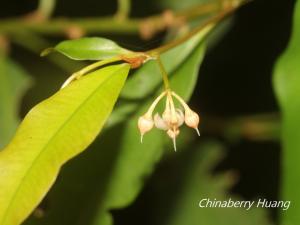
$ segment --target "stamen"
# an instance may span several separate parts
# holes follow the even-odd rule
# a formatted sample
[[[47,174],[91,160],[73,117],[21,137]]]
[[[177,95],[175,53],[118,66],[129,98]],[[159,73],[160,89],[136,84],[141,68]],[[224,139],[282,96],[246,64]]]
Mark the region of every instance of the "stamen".
[[[176,146],[176,137],[175,137],[173,138],[172,138],[174,150],[176,152],[177,151]]]
[[[179,130],[178,129],[174,127],[171,131],[171,129],[167,131],[167,133],[172,140],[173,141],[174,151],[176,151],[176,137],[178,136],[179,132]]]
[[[198,129],[199,128],[195,128],[195,129],[197,133],[199,137],[200,135],[200,133]]]

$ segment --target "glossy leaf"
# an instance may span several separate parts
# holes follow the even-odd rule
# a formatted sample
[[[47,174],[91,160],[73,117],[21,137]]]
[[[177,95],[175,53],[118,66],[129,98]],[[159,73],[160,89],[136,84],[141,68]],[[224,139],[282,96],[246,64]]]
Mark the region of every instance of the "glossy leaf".
[[[83,151],[95,138],[102,128],[112,109],[128,74],[129,68],[129,64],[122,64],[103,68],[83,77],[78,81],[61,90],[51,97],[37,105],[30,111],[21,124],[15,136],[11,142],[0,154],[0,225],[15,225],[20,224],[39,203],[55,180],[61,166],[68,160]]]
[[[282,177],[283,181],[282,190],[282,200],[287,200],[292,201],[291,206],[288,211],[282,212],[282,224],[286,224],[295,225],[300,223],[300,217],[299,213],[300,209],[300,199],[299,188],[300,176],[299,174],[300,166],[299,162],[300,158],[300,135],[299,131],[300,119],[300,69],[299,65],[300,51],[300,2],[297,0],[295,11],[292,35],[289,45],[287,49],[280,58],[275,68],[274,81],[274,86],[280,105],[282,113],[282,128],[283,158],[283,173]]]
[[[45,207],[44,212],[46,216],[40,219],[32,217],[26,224],[33,225],[39,225],[62,224],[66,225],[77,224],[90,224],[105,225],[112,224],[112,219],[109,210],[125,207],[134,201],[144,184],[145,179],[152,171],[164,152],[169,151],[174,152],[171,141],[167,137],[165,133],[155,129],[145,136],[144,143],[139,143],[140,135],[137,128],[137,118],[146,111],[155,97],[160,93],[161,82],[156,91],[146,98],[141,101],[125,102],[121,105],[131,104],[123,110],[121,106],[112,115],[111,121],[103,135],[104,136],[91,146],[93,150],[85,152],[67,165],[61,173],[61,179],[59,179],[53,190],[46,199],[44,204],[50,207]],[[190,55],[184,63],[180,64],[180,67],[171,74],[171,82],[173,89],[186,99],[190,97],[197,79],[199,66],[204,54],[204,45],[202,42]],[[151,76],[151,70],[144,76]],[[183,136],[184,132],[185,128],[181,131]]]
[[[102,60],[106,59],[111,58],[118,55],[129,53],[129,51],[121,47],[114,42],[108,39],[97,37],[86,37],[88,38],[83,38],[72,40],[63,41],[56,46],[52,49],[46,49],[41,55],[46,55],[53,50],[57,51],[72,59],[77,60]]]
[[[12,137],[19,123],[19,111],[20,99],[30,84],[30,79],[28,75],[19,65],[12,61],[8,58],[3,55],[0,58],[0,148],[4,147],[9,141]]]

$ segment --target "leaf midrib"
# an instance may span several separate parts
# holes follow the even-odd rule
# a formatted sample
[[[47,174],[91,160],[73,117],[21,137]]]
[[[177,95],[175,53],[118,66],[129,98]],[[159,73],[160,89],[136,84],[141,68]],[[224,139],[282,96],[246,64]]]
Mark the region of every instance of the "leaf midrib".
[[[10,202],[6,208],[4,215],[3,213],[3,218],[1,224],[3,224],[4,225],[7,219],[8,211],[9,213],[10,209],[15,201],[16,197],[19,192],[21,185],[26,179],[28,175],[34,166],[37,162],[37,160],[41,157],[48,147],[49,145],[52,141],[68,123],[76,114],[82,107],[82,106],[86,104],[89,99],[105,84],[112,79],[112,77],[116,75],[118,71],[120,71],[123,67],[114,72],[114,73],[103,82],[89,95],[87,97],[74,111],[71,115],[58,129],[50,138],[48,142],[46,144],[41,150],[39,154],[35,157],[28,169],[26,170],[24,175],[21,179],[19,183],[17,188],[15,190]]]

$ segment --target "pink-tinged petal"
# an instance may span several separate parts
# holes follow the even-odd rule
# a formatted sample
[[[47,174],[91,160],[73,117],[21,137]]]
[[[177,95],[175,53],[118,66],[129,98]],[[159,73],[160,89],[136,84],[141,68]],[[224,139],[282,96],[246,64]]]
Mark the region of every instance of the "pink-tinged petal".
[[[166,123],[165,122],[157,112],[154,117],[154,124],[156,128],[163,130],[168,130],[168,127]]]
[[[178,124],[177,123],[178,127],[179,127],[183,124],[185,120],[184,113],[183,114],[182,110],[178,109],[176,109],[176,113]]]

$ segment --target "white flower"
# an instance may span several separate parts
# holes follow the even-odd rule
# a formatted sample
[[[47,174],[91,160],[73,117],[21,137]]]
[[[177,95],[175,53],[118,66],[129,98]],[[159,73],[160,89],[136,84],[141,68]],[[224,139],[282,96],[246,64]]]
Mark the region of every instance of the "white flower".
[[[148,110],[143,116],[139,118],[138,125],[141,135],[141,142],[144,134],[152,129],[153,125],[157,128],[166,131],[167,135],[172,139],[175,152],[176,150],[176,139],[180,132],[179,128],[185,123],[185,124],[190,127],[195,129],[200,137],[200,134],[198,128],[199,123],[200,119],[197,113],[191,110],[182,98],[175,93],[168,90],[157,97]],[[157,112],[155,115],[153,121],[152,115],[155,108],[158,103],[166,95],[166,104],[165,109],[161,117]],[[175,107],[175,105],[172,97],[173,95],[184,108],[184,112],[180,109]]]
[[[143,136],[146,132],[150,131],[153,127],[153,121],[151,115],[150,117],[145,114],[145,115],[139,118],[138,123],[138,127],[141,134],[141,143],[143,140]]]

